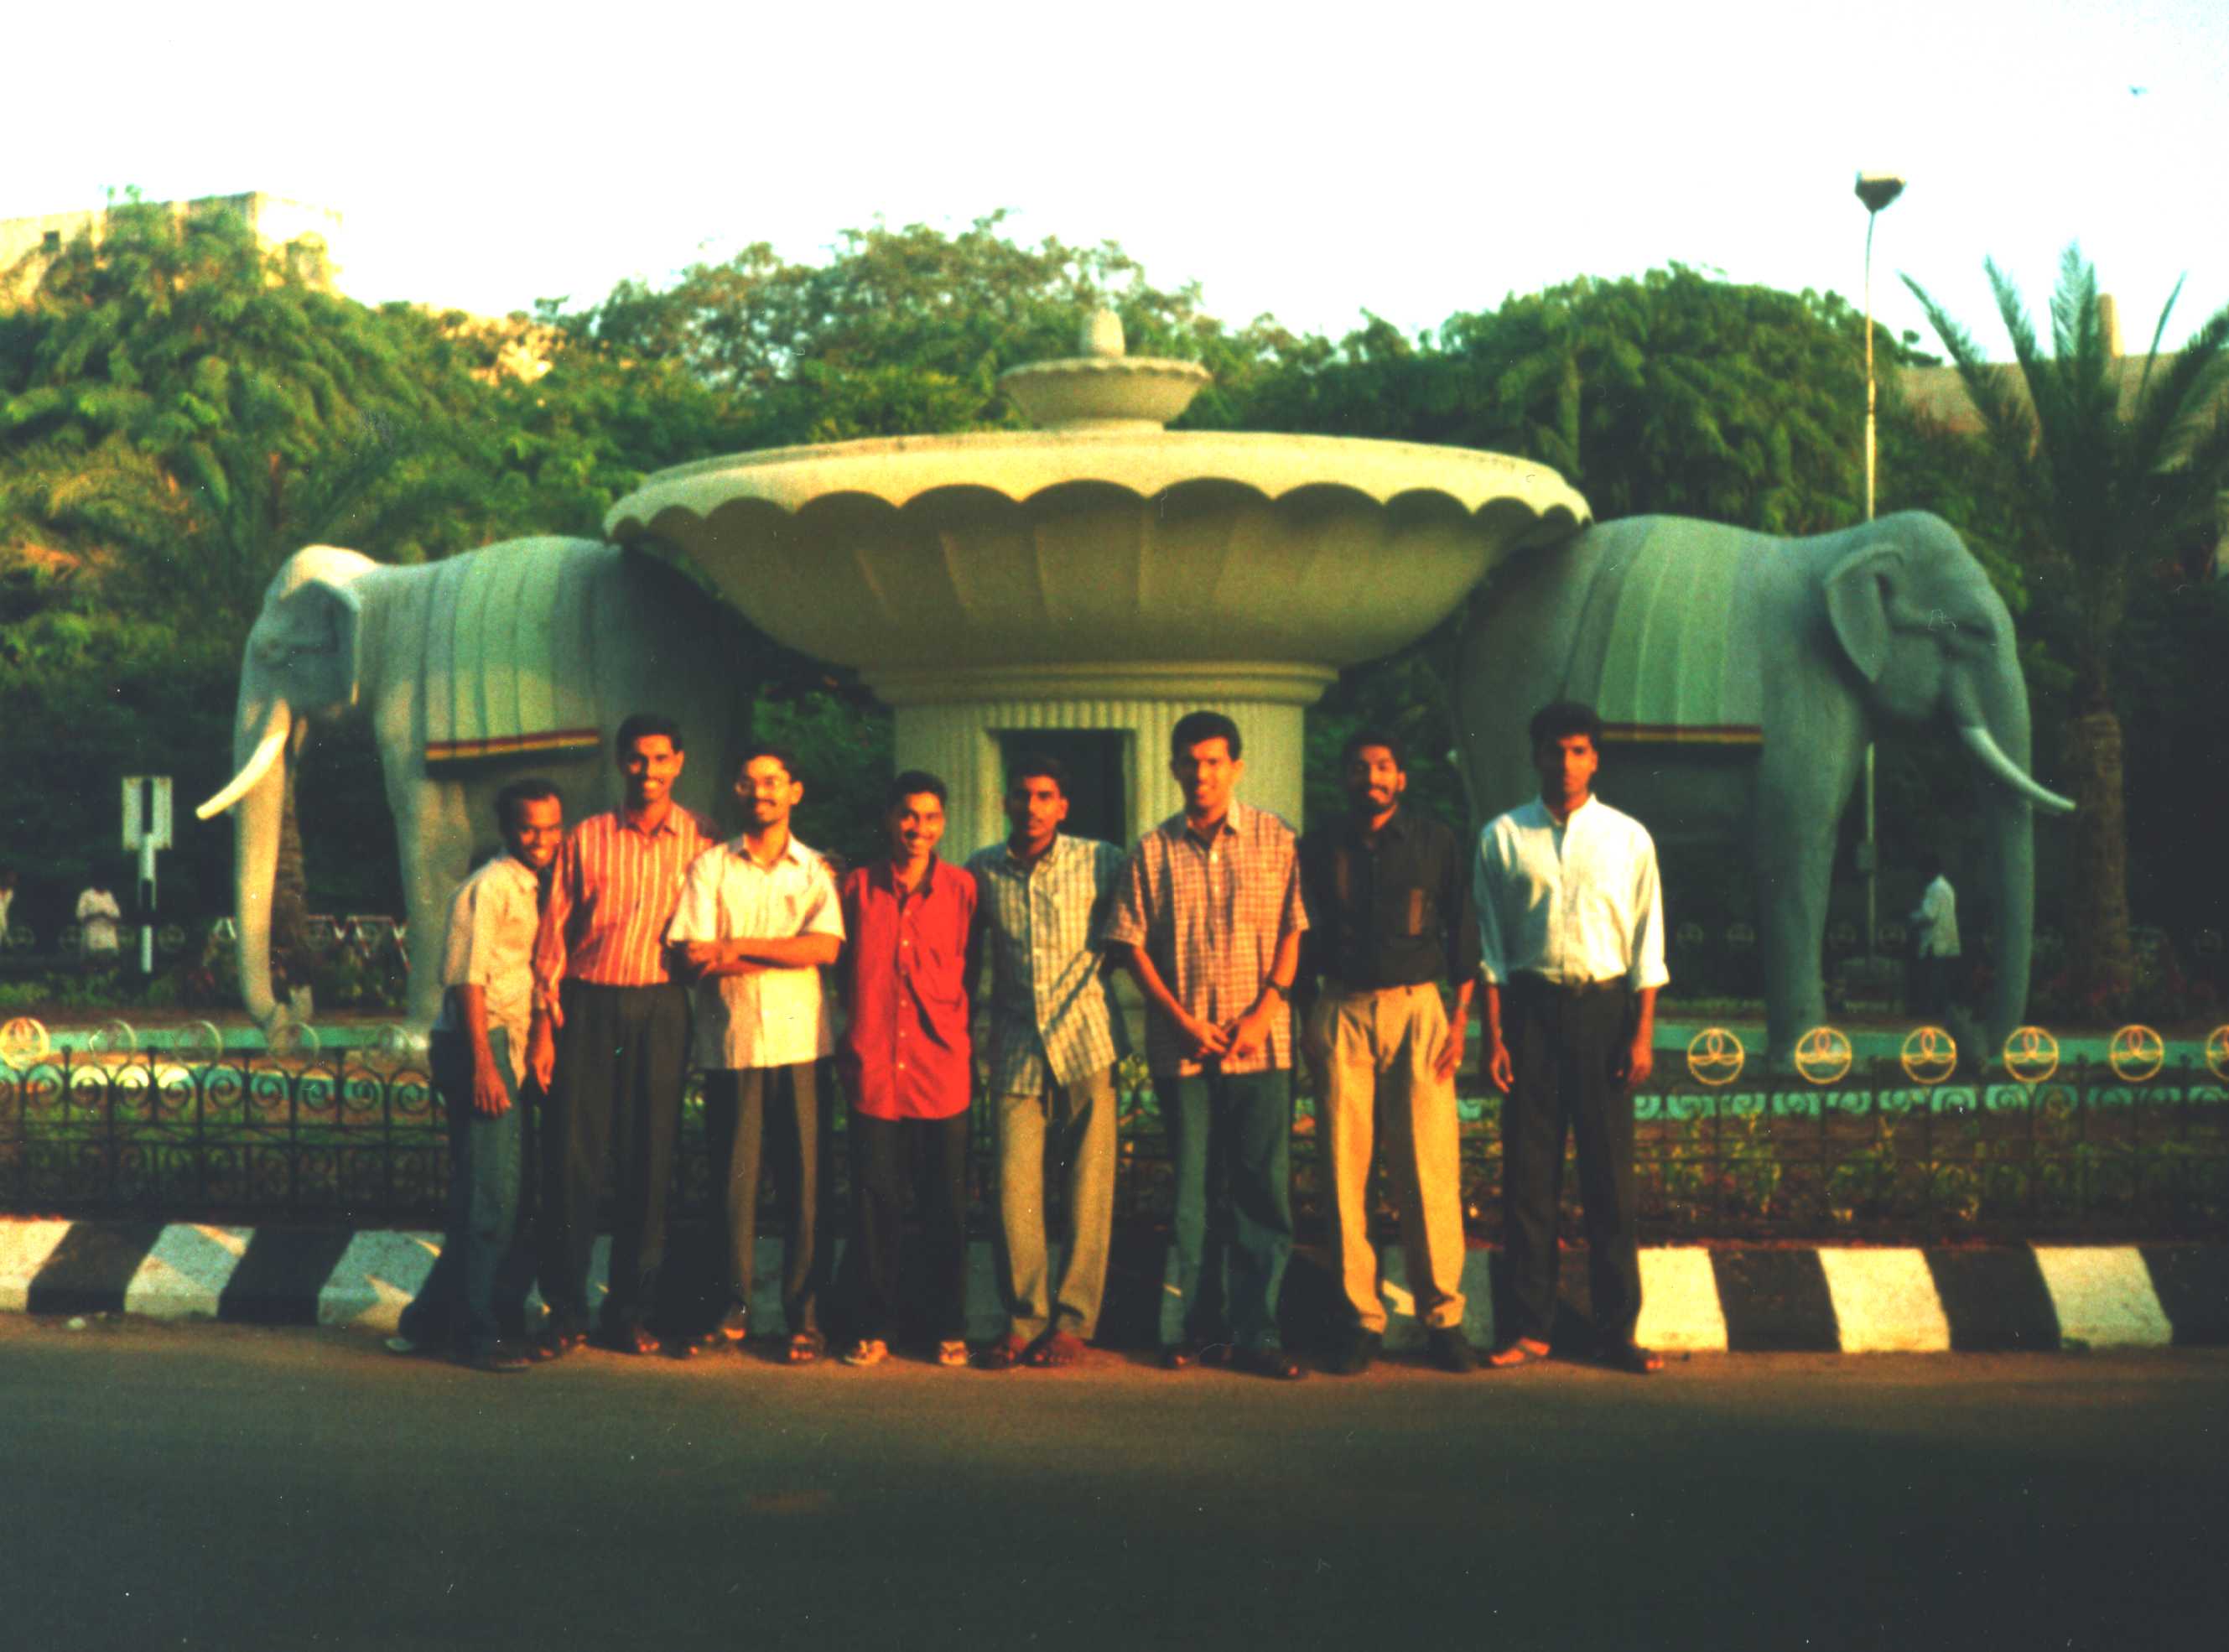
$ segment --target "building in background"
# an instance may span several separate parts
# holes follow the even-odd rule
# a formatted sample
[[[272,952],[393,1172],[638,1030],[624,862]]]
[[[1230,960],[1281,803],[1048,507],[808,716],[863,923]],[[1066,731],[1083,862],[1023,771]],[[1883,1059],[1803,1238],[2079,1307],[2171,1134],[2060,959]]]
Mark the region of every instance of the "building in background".
[[[167,209],[182,218],[221,214],[234,216],[247,223],[266,250],[276,250],[304,238],[312,238],[323,245],[326,260],[318,285],[337,292],[343,267],[344,216],[337,209],[259,191],[146,204]],[[48,260],[87,228],[98,237],[110,209],[101,206],[0,221],[0,299],[12,299],[35,285]]]

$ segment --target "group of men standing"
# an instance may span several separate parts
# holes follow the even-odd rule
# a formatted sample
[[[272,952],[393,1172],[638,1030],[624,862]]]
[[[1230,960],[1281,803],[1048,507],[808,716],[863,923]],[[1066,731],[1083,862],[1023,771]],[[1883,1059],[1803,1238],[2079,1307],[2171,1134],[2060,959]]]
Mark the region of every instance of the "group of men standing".
[[[875,1366],[910,1316],[940,1365],[1068,1366],[1095,1334],[1107,1284],[1116,1151],[1114,1069],[1125,1043],[1108,977],[1128,968],[1147,1000],[1147,1062],[1166,1129],[1176,1194],[1159,1334],[1165,1367],[1216,1362],[1275,1379],[1303,1375],[1278,1328],[1293,1231],[1289,1169],[1295,1032],[1315,1090],[1347,1323],[1328,1368],[1358,1373],[1378,1353],[1387,1321],[1365,1200],[1381,1147],[1416,1307],[1436,1363],[1464,1372],[1480,1360],[1463,1331],[1463,1219],[1454,1086],[1474,996],[1482,987],[1486,1070],[1504,1091],[1505,1204],[1513,1317],[1486,1360],[1499,1367],[1546,1357],[1554,1320],[1557,1205],[1566,1135],[1577,1135],[1601,1358],[1637,1373],[1660,1363],[1632,1340],[1639,1308],[1629,1089],[1648,1076],[1654,991],[1665,980],[1655,860],[1645,831],[1590,795],[1599,727],[1585,707],[1557,705],[1533,722],[1541,800],[1492,822],[1475,847],[1404,800],[1406,761],[1390,735],[1358,733],[1341,754],[1347,814],[1303,841],[1282,819],[1239,800],[1243,741],[1230,718],[1199,710],[1175,724],[1169,758],[1183,807],[1129,851],[1066,833],[1070,778],[1053,758],[1024,757],[1008,770],[1008,836],[959,865],[939,858],[947,794],[935,775],[902,772],[887,789],[883,854],[842,873],[788,830],[804,786],[789,754],[767,746],[746,753],[736,785],[748,825],[719,842],[669,795],[685,760],[680,730],[654,716],[629,718],[616,739],[626,799],[558,839],[558,800],[549,787],[524,782],[498,799],[506,853],[467,880],[453,909],[433,1064],[453,1115],[453,1215],[441,1262],[391,1345],[412,1352],[451,1330],[460,1358],[491,1371],[565,1356],[591,1335],[622,1352],[649,1353],[684,1065],[700,1067],[722,1263],[713,1310],[677,1353],[737,1344],[750,1334],[761,1171],[770,1168],[781,1216],[784,1355],[806,1364],[827,1352],[832,1065],[846,1099],[854,1194],[843,1360]],[[988,961],[985,1101],[996,1128],[999,1274],[1008,1329],[980,1353],[965,1341],[967,1164],[976,1070],[970,993]],[[524,1096],[540,1090],[543,1105],[538,1271],[549,1319],[525,1349],[498,1336],[495,1276],[517,1221]],[[616,1190],[608,1296],[590,1325],[589,1253],[607,1167]],[[1068,1243],[1055,1270],[1044,1221],[1048,1158],[1063,1183]]]

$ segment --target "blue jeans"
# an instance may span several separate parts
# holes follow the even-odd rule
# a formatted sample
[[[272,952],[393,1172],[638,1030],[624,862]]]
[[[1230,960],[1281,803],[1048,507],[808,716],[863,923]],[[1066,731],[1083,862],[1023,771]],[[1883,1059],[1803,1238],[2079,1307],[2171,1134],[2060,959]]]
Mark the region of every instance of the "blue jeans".
[[[1174,1278],[1164,1285],[1160,1330],[1162,1343],[1219,1341],[1221,1245],[1207,1270],[1211,1200],[1227,1192],[1231,1209],[1227,1296],[1232,1339],[1242,1347],[1264,1349],[1280,1347],[1277,1307],[1292,1243],[1289,1161],[1293,1097],[1288,1070],[1242,1074],[1156,1075],[1153,1082],[1170,1146],[1177,1190],[1171,1248],[1175,1259]]]
[[[447,1225],[440,1254],[417,1296],[400,1316],[401,1334],[423,1343],[451,1334],[461,1354],[484,1352],[499,1339],[495,1300],[498,1273],[515,1242],[524,1159],[524,1109],[510,1065],[507,1032],[491,1026],[489,1045],[512,1104],[501,1116],[489,1118],[472,1107],[472,1067],[468,1035],[438,1030],[433,1036],[429,1063],[434,1081],[449,1111],[451,1158]],[[516,1258],[513,1273],[530,1272],[530,1261],[523,1255]]]

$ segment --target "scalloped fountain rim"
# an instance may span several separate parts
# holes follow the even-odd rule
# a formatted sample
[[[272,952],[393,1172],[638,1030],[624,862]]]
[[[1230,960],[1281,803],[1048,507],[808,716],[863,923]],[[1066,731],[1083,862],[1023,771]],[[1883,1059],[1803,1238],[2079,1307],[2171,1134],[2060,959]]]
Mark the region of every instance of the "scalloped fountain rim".
[[[1437,494],[1474,514],[1494,506],[1525,508],[1544,524],[1563,523],[1573,532],[1592,519],[1586,501],[1550,467],[1482,450],[1350,438],[1269,433],[1037,431],[879,438],[707,458],[655,473],[607,512],[605,532],[618,541],[652,531],[657,521],[676,510],[704,520],[723,506],[755,499],[795,514],[835,498],[870,498],[900,510],[934,492],[986,491],[1021,505],[1052,491],[1081,485],[1112,488],[1143,500],[1187,485],[1220,483],[1246,488],[1269,500],[1317,488],[1347,492],[1386,508],[1397,500]]]

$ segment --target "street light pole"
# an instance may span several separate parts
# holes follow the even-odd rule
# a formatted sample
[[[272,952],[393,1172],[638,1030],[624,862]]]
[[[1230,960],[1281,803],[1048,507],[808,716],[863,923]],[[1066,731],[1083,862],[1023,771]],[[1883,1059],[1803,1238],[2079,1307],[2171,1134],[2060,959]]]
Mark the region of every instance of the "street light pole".
[[[1866,368],[1865,487],[1865,520],[1872,522],[1875,513],[1877,453],[1877,402],[1871,292],[1871,252],[1877,215],[1904,191],[1904,178],[1886,173],[1859,173],[1854,191],[1868,212],[1864,268]],[[1865,802],[1864,836],[1860,856],[1866,883],[1866,954],[1869,974],[1878,967],[1878,856],[1876,835],[1876,768],[1874,743],[1867,741],[1864,762]]]

